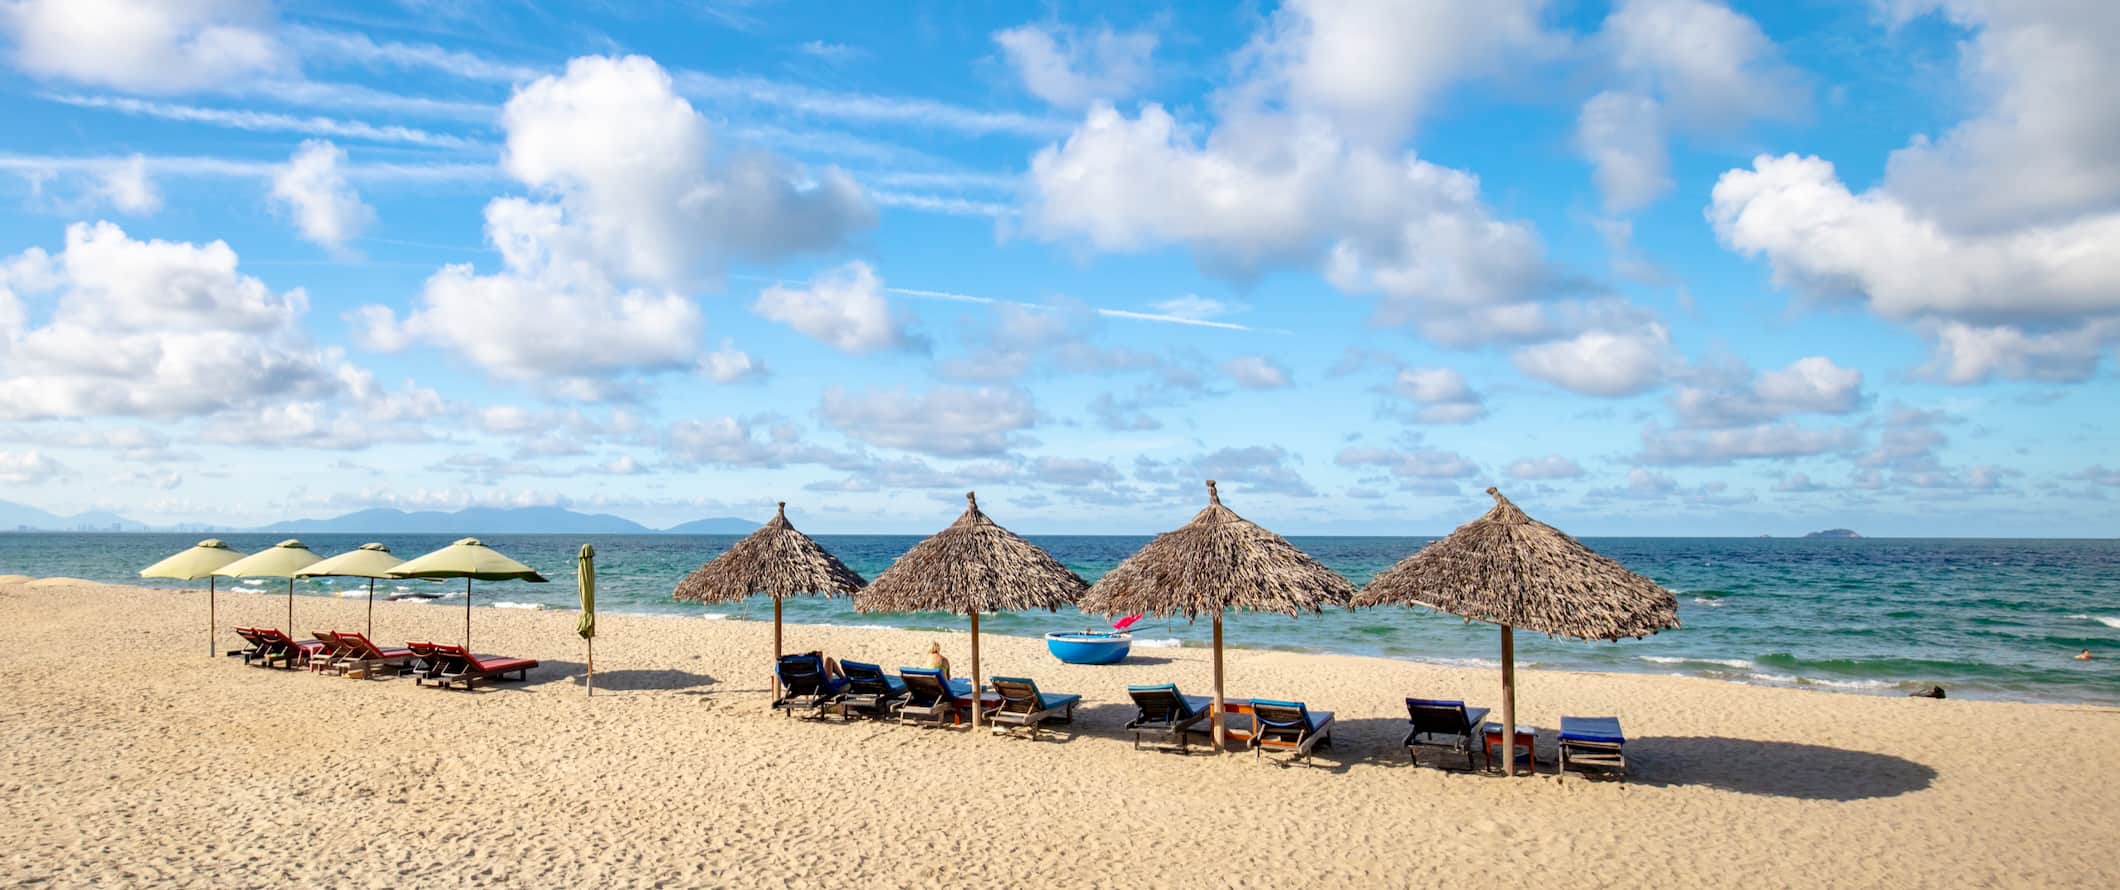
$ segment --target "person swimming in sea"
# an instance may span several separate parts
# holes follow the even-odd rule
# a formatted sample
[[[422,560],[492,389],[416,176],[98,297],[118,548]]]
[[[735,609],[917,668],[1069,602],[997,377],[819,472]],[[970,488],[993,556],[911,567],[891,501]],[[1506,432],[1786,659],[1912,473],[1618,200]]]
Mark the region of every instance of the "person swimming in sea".
[[[2088,649],[2083,649],[2078,655],[2074,656],[2074,660],[2084,661],[2093,660],[2092,652]]]

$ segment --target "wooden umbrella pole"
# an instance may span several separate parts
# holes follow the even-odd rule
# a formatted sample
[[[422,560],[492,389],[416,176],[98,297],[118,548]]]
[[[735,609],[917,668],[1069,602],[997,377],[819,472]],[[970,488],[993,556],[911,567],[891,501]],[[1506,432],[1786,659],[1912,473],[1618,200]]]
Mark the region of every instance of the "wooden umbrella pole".
[[[1222,613],[1218,611],[1213,620],[1213,672],[1214,698],[1211,704],[1211,717],[1212,739],[1215,750],[1220,753],[1226,749],[1226,720],[1224,678]]]
[[[467,654],[471,651],[471,614],[472,579],[466,576],[466,585],[465,642],[464,646]]]
[[[1515,769],[1514,746],[1516,721],[1515,714],[1515,688],[1514,675],[1513,628],[1506,624],[1501,626],[1501,648],[1503,693],[1502,708],[1501,747],[1505,762],[1504,775],[1513,777],[1516,773]]]
[[[209,658],[218,654],[217,643],[217,632],[216,577],[209,575]]]
[[[297,637],[297,632],[294,624],[293,613],[294,579],[290,576],[288,582],[287,613],[287,634],[291,637]]]
[[[980,726],[983,701],[983,676],[981,672],[980,651],[979,614],[976,610],[969,613],[972,639],[971,658],[971,667],[973,680],[971,698],[973,707],[971,725],[974,731]]]
[[[593,697],[593,674],[594,670],[593,661],[593,637],[586,640],[587,646],[587,674],[585,684],[588,696]]]
[[[373,627],[373,612],[375,584],[375,579],[371,578],[369,582],[367,613],[367,626],[366,635],[372,640],[374,636]]]
[[[782,598],[773,596],[774,620],[773,635],[774,667],[772,685],[772,694],[774,702],[781,698],[781,691],[778,674],[778,666],[783,655]]]

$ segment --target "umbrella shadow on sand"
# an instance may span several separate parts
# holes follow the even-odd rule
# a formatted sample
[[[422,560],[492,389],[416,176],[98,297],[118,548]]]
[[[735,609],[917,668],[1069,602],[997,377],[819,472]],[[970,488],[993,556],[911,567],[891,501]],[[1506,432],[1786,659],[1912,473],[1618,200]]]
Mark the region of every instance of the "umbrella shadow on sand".
[[[720,682],[711,676],[677,669],[599,669],[594,676],[594,690],[596,694],[642,691],[665,691],[690,692],[700,687],[710,686]],[[495,683],[481,688],[521,688],[560,683],[581,688],[586,674],[585,662],[547,660],[531,672],[527,683]]]
[[[1626,743],[1630,766],[1627,783],[1663,787],[1698,786],[1742,793],[1810,800],[1850,801],[1891,797],[1923,790],[1932,784],[1938,773],[1929,766],[1894,755],[1801,743],[1713,737],[1642,737]]]

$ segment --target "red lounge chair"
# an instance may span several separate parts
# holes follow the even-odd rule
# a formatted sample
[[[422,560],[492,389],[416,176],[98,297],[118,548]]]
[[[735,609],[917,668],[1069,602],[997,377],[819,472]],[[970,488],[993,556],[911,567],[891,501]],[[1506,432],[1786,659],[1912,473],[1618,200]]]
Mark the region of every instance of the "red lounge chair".
[[[394,673],[404,673],[416,656],[412,648],[381,649],[360,632],[342,632],[335,635],[342,648],[341,656],[332,664],[332,670],[341,675],[357,670],[367,677],[376,677],[383,669],[395,669]]]
[[[313,654],[322,650],[323,644],[314,640],[294,640],[278,629],[266,628],[252,628],[253,632],[261,643],[261,653],[245,659],[246,664],[254,662],[270,667],[276,662],[291,670],[303,663]]]
[[[468,653],[463,647],[437,644],[432,644],[435,668],[431,673],[415,677],[416,686],[432,679],[441,689],[460,682],[467,691],[478,680],[506,681],[511,679],[508,674],[516,674],[513,680],[526,681],[528,669],[540,666],[537,660]]]
[[[337,633],[333,631],[313,631],[311,635],[320,648],[310,652],[305,660],[307,666],[311,672],[336,671],[338,662],[349,653],[346,644],[341,642]]]
[[[246,644],[246,648],[230,650],[225,654],[229,656],[240,656],[246,665],[255,659],[263,658],[270,648],[268,642],[260,636],[258,629],[238,626],[232,629]]]

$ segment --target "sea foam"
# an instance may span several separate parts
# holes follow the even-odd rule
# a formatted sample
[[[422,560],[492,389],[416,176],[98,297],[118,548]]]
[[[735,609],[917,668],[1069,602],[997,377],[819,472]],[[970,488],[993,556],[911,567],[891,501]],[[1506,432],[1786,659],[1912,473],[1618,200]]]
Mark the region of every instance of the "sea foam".
[[[2095,616],[2087,614],[2075,614],[2067,617],[2077,620],[2086,620],[2095,621],[2109,628],[2120,629],[2120,617],[2108,616]]]

